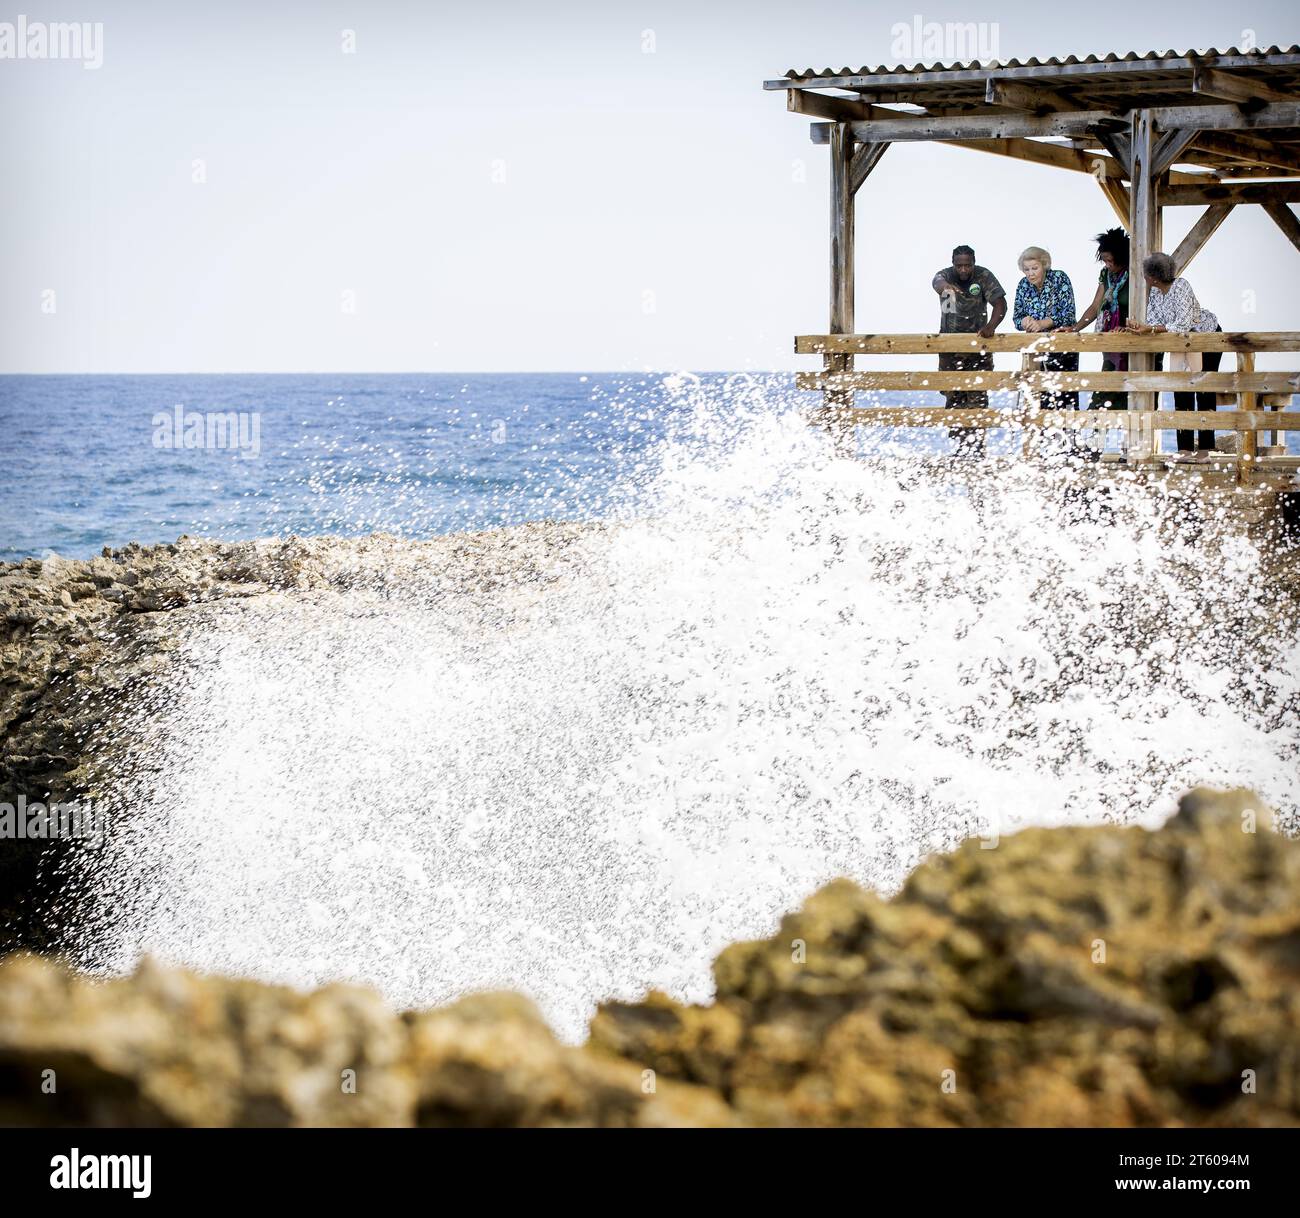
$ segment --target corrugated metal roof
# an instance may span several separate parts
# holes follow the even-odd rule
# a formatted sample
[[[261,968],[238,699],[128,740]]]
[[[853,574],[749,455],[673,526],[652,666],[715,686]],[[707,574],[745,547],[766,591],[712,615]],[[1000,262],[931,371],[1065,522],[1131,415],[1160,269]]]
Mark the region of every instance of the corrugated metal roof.
[[[790,69],[784,74],[786,79],[804,79],[822,77],[865,76],[881,76],[950,71],[1072,66],[1077,65],[1152,62],[1250,56],[1264,58],[1271,55],[1300,54],[1300,45],[1287,48],[1273,47],[1242,50],[1236,48],[1156,52],[1141,54],[1132,51],[1122,55],[1113,52],[1103,57],[1092,55],[1085,57],[1011,59],[1003,61],[939,63],[852,68]]]

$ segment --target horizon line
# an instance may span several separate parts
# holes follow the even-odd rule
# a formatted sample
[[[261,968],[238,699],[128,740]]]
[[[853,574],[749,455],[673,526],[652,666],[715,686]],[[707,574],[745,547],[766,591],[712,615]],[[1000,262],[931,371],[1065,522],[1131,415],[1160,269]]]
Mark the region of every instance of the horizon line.
[[[166,371],[134,372],[130,371],[52,372],[0,371],[0,378],[11,377],[61,376],[70,377],[145,376],[446,376],[491,375],[548,375],[567,376],[646,375],[684,373],[746,373],[751,375],[790,374],[802,369],[760,369],[664,367],[638,370],[614,369],[540,370],[382,370],[313,371],[305,370],[255,371],[249,370],[225,371]]]

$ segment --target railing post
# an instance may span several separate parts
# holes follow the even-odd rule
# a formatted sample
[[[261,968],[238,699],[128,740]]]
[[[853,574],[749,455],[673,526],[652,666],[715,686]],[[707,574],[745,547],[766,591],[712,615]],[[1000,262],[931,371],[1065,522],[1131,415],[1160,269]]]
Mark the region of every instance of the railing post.
[[[1023,412],[1022,425],[1022,456],[1027,459],[1033,457],[1038,450],[1036,428],[1030,425],[1028,418],[1031,413],[1035,413],[1042,406],[1037,391],[1022,389],[1021,394]],[[1030,372],[1038,370],[1036,356],[1026,351],[1021,354],[1021,372]]]
[[[1131,123],[1130,256],[1129,299],[1131,315],[1142,323],[1146,320],[1147,288],[1142,269],[1143,259],[1159,249],[1161,219],[1157,196],[1158,182],[1153,170],[1155,135],[1151,112],[1147,110],[1134,111]],[[1137,462],[1155,456],[1155,430],[1144,421],[1135,429],[1129,429],[1129,459]],[[1129,410],[1143,411],[1156,409],[1160,394],[1143,391],[1129,394]],[[1127,366],[1132,373],[1150,371],[1153,363],[1150,353],[1130,352]]]
[[[1257,459],[1257,432],[1253,429],[1238,430],[1237,481],[1239,485],[1245,483]],[[1237,371],[1247,373],[1255,372],[1255,356],[1253,352],[1239,352],[1236,357],[1237,363]],[[1257,407],[1257,395],[1252,392],[1243,392],[1238,395],[1237,406],[1238,411],[1254,411]]]

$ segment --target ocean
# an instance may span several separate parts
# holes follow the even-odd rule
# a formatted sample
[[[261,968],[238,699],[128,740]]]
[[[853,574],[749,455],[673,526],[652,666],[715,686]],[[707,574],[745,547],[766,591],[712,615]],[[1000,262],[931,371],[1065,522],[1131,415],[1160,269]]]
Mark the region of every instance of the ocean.
[[[83,558],[129,542],[168,542],[185,533],[229,540],[268,536],[337,534],[353,536],[379,531],[424,536],[550,518],[586,519],[605,510],[605,497],[680,409],[663,391],[661,375],[527,374],[23,376],[0,377],[0,426],[7,474],[0,488],[0,561],[51,553]],[[227,434],[202,428],[203,446],[185,447],[187,421],[230,413],[238,416]]]
[[[0,376],[0,427],[6,475],[0,486],[0,562],[51,554],[81,559],[130,542],[171,542],[183,533],[229,540],[292,535],[364,535],[378,530],[418,538],[542,519],[600,519],[618,507],[633,513],[656,445],[690,420],[693,397],[721,398],[723,390],[759,386],[762,409],[787,410],[816,398],[794,390],[792,374],[588,373],[562,373]],[[879,432],[869,442],[914,451],[941,452],[949,443],[942,431]],[[871,395],[879,402],[938,401],[934,394]],[[1012,436],[991,436],[991,451],[1014,443]]]

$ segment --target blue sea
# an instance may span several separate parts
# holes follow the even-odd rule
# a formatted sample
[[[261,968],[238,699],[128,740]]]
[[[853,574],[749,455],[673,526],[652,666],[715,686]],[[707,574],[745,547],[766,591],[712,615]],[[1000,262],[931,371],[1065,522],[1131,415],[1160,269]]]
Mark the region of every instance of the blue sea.
[[[364,534],[383,530],[416,537],[542,519],[582,519],[603,514],[609,494],[684,408],[681,398],[664,391],[662,376],[567,374],[0,376],[0,435],[3,439],[4,480],[0,485],[0,561],[56,552],[67,557],[91,557],[105,546],[172,541],[184,533],[233,540],[275,535]],[[209,447],[184,447],[189,419],[228,412],[245,416]]]
[[[83,558],[131,542],[171,542],[183,533],[226,540],[292,535],[365,535],[379,530],[416,538],[543,519],[590,519],[607,515],[615,505],[634,508],[638,474],[651,464],[651,451],[691,413],[691,395],[669,390],[663,374],[571,373],[0,376],[0,561],[57,554]],[[942,430],[908,429],[874,433],[874,438],[915,450],[941,451],[949,444]],[[813,395],[794,392],[791,374],[760,375],[773,410],[811,402]],[[700,377],[692,390],[728,408],[726,386],[752,374],[713,373]],[[1014,448],[1014,433],[993,433],[990,451]],[[890,394],[888,401],[938,401],[933,394]],[[209,432],[210,419],[233,414],[229,429]]]

